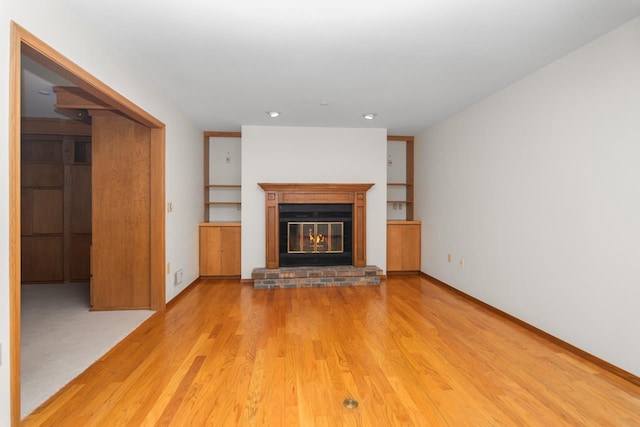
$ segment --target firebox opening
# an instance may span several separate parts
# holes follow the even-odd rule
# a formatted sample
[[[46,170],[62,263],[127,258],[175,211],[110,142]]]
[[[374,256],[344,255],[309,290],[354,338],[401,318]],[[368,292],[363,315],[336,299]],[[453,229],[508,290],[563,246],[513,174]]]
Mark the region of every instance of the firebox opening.
[[[279,263],[281,267],[292,266],[317,266],[340,265],[352,265],[352,239],[353,231],[352,204],[279,204]]]

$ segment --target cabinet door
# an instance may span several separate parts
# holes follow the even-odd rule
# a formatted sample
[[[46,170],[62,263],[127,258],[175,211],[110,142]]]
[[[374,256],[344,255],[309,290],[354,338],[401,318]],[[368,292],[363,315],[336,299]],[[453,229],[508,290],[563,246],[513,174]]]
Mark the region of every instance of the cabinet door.
[[[221,239],[221,255],[220,274],[225,276],[230,275],[240,275],[240,259],[241,255],[240,246],[240,227],[224,227],[220,229]]]
[[[403,268],[403,225],[387,225],[387,271],[401,271]]]
[[[420,271],[420,225],[406,225],[402,227],[403,231],[402,240],[402,245],[403,261],[402,270],[407,271]]]
[[[219,275],[221,263],[220,259],[221,251],[221,229],[218,227],[200,227],[200,276],[206,276]]]

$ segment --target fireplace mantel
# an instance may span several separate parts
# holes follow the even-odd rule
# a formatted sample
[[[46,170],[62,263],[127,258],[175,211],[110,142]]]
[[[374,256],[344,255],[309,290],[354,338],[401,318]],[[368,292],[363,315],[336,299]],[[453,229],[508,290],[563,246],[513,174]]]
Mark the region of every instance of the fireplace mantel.
[[[353,267],[366,267],[366,192],[375,184],[367,183],[261,183],[257,184],[265,191],[266,243],[266,268],[279,268],[278,232],[279,222],[278,204],[283,203],[291,204],[332,203],[347,203],[353,205]]]

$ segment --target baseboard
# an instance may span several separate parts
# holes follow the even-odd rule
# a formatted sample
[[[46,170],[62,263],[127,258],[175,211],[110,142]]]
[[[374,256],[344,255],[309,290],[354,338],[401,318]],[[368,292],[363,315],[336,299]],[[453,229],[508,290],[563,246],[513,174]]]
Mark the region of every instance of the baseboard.
[[[478,299],[455,288],[448,284],[425,273],[420,272],[420,275],[431,282],[452,292],[466,299],[471,302],[484,308],[510,321],[573,354],[637,386],[640,386],[640,377],[633,374],[587,352],[552,335],[524,321],[490,305]]]
[[[418,271],[387,271],[387,275],[390,276],[412,275],[417,275],[421,273]]]

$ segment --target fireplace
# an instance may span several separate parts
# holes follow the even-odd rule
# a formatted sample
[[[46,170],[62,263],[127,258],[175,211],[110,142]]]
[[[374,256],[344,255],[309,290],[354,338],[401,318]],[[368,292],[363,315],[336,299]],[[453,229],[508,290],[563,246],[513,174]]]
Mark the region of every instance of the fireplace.
[[[317,204],[278,204],[279,217],[279,267],[300,266],[323,266],[352,265],[352,204]]]
[[[304,183],[258,183],[265,192],[265,219],[266,269],[273,269],[288,265],[350,265],[356,267],[366,267],[366,193],[374,184],[344,184],[340,183],[328,184]],[[338,230],[340,222],[342,229],[341,241],[343,245],[341,256],[337,245],[328,251],[329,237],[331,233],[331,243],[335,244],[334,230]],[[315,205],[316,214],[306,217],[300,210],[306,210],[303,205]],[[291,232],[298,233],[298,243],[302,246],[296,246],[289,238]],[[323,242],[317,241],[314,246],[310,246],[309,228],[313,239],[318,240],[318,233]],[[299,258],[307,260],[301,262],[315,262],[315,264],[295,264]],[[341,211],[343,205],[350,209],[350,215]],[[308,240],[306,248],[300,238],[306,235]],[[301,229],[295,223],[301,223]]]

